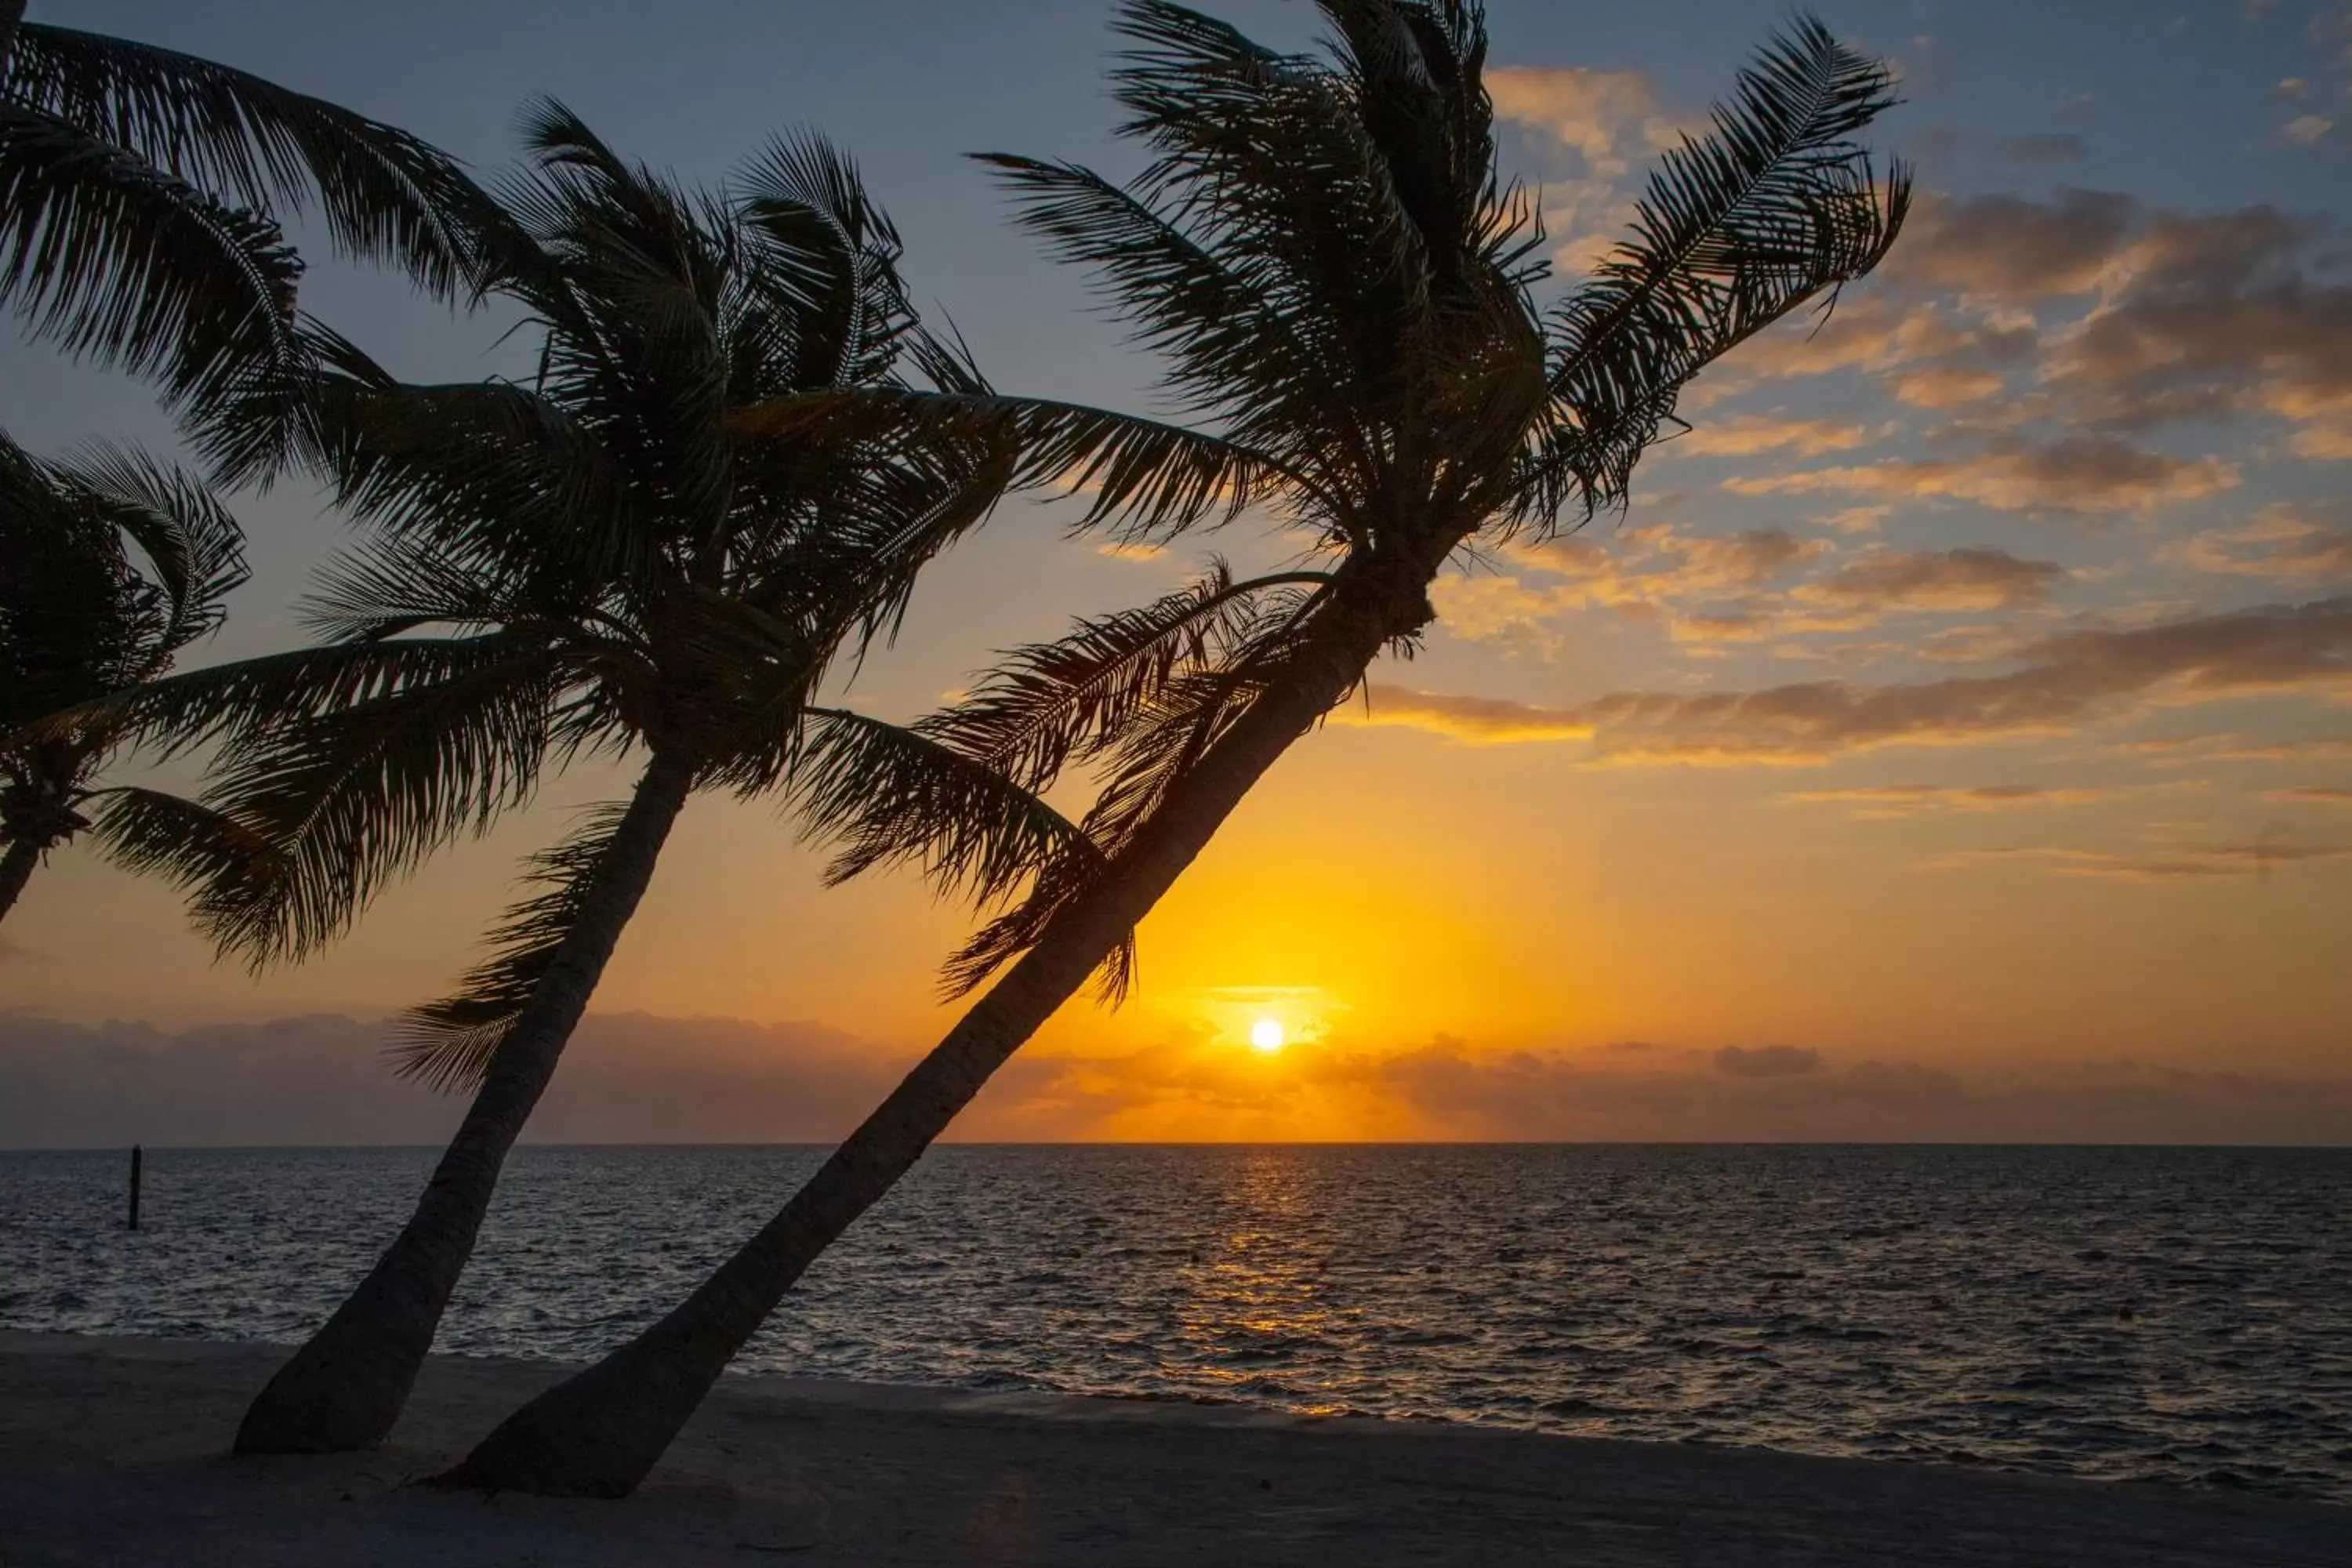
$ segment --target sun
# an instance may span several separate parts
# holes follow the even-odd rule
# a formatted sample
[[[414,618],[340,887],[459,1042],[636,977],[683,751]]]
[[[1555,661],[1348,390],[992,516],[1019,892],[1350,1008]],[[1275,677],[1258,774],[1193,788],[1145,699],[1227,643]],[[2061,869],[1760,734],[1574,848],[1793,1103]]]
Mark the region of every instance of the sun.
[[[1249,1034],[1250,1044],[1257,1051],[1269,1053],[1277,1051],[1285,1045],[1286,1036],[1285,1028],[1279,1020],[1270,1017],[1260,1017],[1252,1024]]]

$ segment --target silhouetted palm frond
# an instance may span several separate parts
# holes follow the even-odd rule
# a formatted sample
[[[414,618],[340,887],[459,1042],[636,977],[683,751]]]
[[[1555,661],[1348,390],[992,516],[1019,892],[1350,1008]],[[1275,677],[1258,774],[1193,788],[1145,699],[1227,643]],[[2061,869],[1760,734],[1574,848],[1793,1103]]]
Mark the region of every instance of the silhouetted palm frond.
[[[1571,477],[1590,507],[1622,499],[1634,464],[1672,411],[1677,392],[1704,366],[1809,300],[1871,270],[1895,240],[1909,205],[1910,176],[1898,163],[1881,180],[1867,152],[1851,139],[1892,103],[1892,79],[1883,62],[1842,47],[1817,20],[1801,16],[1769,43],[1740,77],[1736,99],[1715,109],[1711,133],[1665,153],[1638,208],[1632,236],[1552,314],[1550,389],[1562,415],[1536,468],[1546,484]]]
[[[302,267],[272,220],[251,210],[233,207],[78,126],[37,110],[0,100],[0,302],[22,310],[38,334],[53,338],[67,350],[159,379],[174,405],[197,411],[261,364],[283,384],[299,380],[301,360],[293,329],[295,292]]]
[[[466,287],[472,260],[466,224],[481,197],[452,158],[399,129],[215,62],[125,39],[47,25],[27,24],[18,28],[0,98],[80,127],[229,205],[261,212],[300,213],[315,202],[337,247],[354,258],[399,265],[424,289],[446,296]]]
[[[1129,731],[1145,710],[1156,704],[1179,673],[1211,667],[1223,650],[1244,640],[1244,627],[1256,617],[1255,597],[1326,585],[1328,574],[1310,572],[1282,573],[1237,583],[1220,561],[1201,581],[1142,607],[1080,621],[1064,638],[1013,649],[961,700],[925,722],[931,732],[1033,788],[1053,782],[1073,758],[1085,762]]]
[[[418,1079],[440,1092],[474,1087],[578,919],[590,882],[604,862],[625,811],[625,804],[610,803],[584,810],[563,841],[530,858],[522,880],[532,891],[515,904],[486,939],[488,952],[464,978],[454,994],[407,1011],[398,1021],[386,1051],[399,1076]]]

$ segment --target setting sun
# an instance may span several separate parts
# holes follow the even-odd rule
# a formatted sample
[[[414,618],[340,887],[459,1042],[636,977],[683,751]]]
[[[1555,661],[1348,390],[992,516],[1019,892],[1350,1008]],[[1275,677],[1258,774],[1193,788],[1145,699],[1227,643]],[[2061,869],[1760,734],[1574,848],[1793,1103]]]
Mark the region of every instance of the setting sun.
[[[1253,1023],[1250,1029],[1250,1044],[1258,1051],[1270,1053],[1280,1049],[1285,1043],[1286,1032],[1281,1021],[1269,1017],[1260,1017]]]

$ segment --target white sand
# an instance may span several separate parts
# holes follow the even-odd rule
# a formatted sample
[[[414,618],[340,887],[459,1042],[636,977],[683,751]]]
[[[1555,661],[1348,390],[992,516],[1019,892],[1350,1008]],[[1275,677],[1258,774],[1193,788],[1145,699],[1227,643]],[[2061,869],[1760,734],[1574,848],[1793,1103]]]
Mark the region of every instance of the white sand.
[[[277,1347],[0,1332],[0,1564],[198,1568],[492,1565],[988,1563],[1076,1564],[1576,1564],[1582,1568],[1741,1568],[1752,1564],[2326,1565],[2352,1568],[2352,1510],[1916,1466],[1512,1434],[1431,1425],[1299,1419],[1226,1408],[752,1378],[727,1379],[646,1488],[625,1503],[558,1502],[404,1489],[403,1480],[433,1470],[562,1369],[551,1364],[436,1357],[391,1447],[375,1457],[231,1461],[221,1455],[243,1404],[284,1354]]]

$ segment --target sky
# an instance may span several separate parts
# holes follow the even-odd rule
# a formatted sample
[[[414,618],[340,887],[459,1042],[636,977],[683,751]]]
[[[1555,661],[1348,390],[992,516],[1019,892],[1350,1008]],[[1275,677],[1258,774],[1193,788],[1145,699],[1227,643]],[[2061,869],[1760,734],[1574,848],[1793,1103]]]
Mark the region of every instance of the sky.
[[[1141,929],[1141,988],[1122,1010],[1067,1006],[956,1127],[963,1138],[1531,1138],[2352,1142],[2352,4],[1827,4],[1832,28],[1895,63],[1905,100],[1874,140],[1917,165],[1921,202],[1888,263],[1834,309],[1746,344],[1690,389],[1684,433],[1645,460],[1627,513],[1449,575],[1428,644],[1285,758]],[[965,152],[1006,149],[1131,170],[1100,75],[1114,43],[1104,1],[620,4],[84,0],[71,22],[210,55],[396,122],[493,169],[529,94],[561,96],[625,153],[713,181],[779,128],[816,125],[852,150],[903,232],[918,303],[955,321],[1000,386],[1152,410],[1152,365],[1104,319],[1080,276],[1042,259]],[[449,986],[525,855],[625,777],[586,766],[383,900],[350,940],[308,966],[256,976],[212,960],[167,893],[68,849],[38,876],[0,937],[0,1143],[398,1142],[436,1136],[456,1110],[383,1073],[380,1019]],[[835,1137],[953,1020],[932,978],[969,921],[904,877],[822,889],[822,858],[772,812],[714,798],[690,806],[532,1136],[557,1140]],[[1491,72],[1506,168],[1538,195],[1561,279],[1606,248],[1655,150],[1695,124],[1784,9],[1774,0],[1609,7],[1493,0]],[[1214,549],[1247,561],[1286,550],[1263,525],[1139,558],[1066,537],[1067,508],[1022,500],[930,572],[898,645],[867,663],[844,699],[895,719],[930,708],[1003,647],[1174,588]],[[307,306],[404,373],[439,381],[514,369],[496,320],[454,315],[311,246]],[[306,575],[350,534],[307,485],[236,497],[257,570],[205,659],[284,647]],[[171,444],[147,390],[9,341],[0,423],[36,451],[103,436]],[[1211,7],[1270,43],[1306,45],[1316,18],[1298,0],[1229,0]]]

